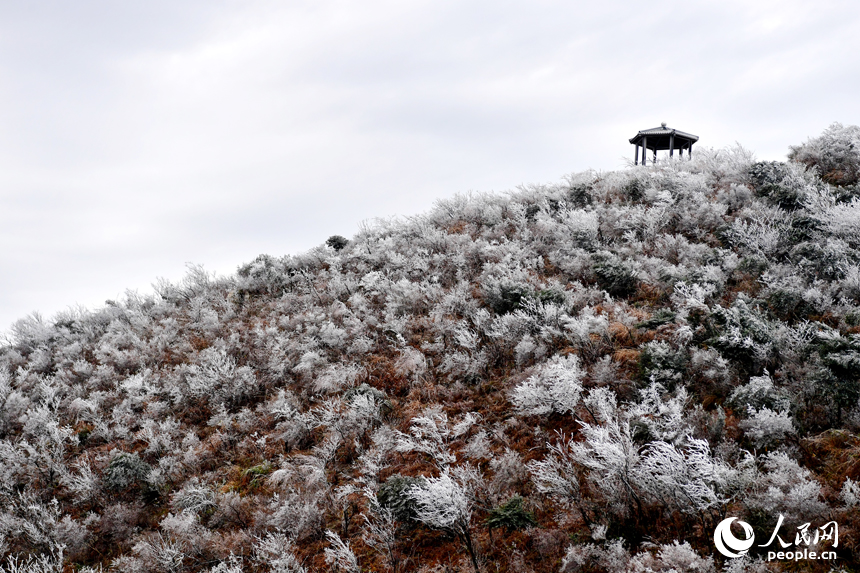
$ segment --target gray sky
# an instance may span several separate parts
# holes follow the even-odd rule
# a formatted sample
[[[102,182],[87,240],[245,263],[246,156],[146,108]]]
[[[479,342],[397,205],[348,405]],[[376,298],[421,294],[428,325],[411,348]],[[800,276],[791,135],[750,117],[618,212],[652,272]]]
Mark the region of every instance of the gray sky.
[[[468,191],[503,191],[521,184],[553,182],[572,171],[621,169],[634,153],[628,138],[661,122],[701,136],[700,144],[719,148],[738,142],[762,159],[784,159],[788,146],[818,134],[834,121],[860,125],[860,3],[852,1],[600,1],[294,1],[146,0],[0,2],[0,332],[33,310],[47,317],[74,305],[96,307],[130,289],[149,293],[156,278],[181,279],[189,262],[223,275],[262,253],[280,255],[307,250],[334,234],[352,236],[363,219],[424,212],[437,199]]]

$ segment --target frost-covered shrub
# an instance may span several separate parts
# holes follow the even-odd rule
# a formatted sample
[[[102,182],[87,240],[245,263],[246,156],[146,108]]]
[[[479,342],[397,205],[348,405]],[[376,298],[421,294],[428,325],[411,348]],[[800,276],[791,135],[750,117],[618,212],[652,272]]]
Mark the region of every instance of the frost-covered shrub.
[[[237,271],[238,292],[243,294],[256,295],[266,294],[273,295],[278,295],[288,288],[290,281],[290,275],[296,272],[282,259],[278,259],[269,255],[260,255],[253,262],[240,266]]]
[[[490,461],[489,465],[493,472],[493,476],[490,486],[491,490],[497,492],[504,492],[516,487],[526,482],[529,476],[528,471],[519,453],[507,447],[504,453],[494,457]]]
[[[783,286],[781,287],[771,288],[767,298],[768,306],[771,314],[783,320],[792,322],[798,319],[819,313],[814,301],[809,300],[805,295],[804,289],[793,288],[790,286]]]
[[[669,544],[661,545],[655,556],[645,551],[638,553],[630,560],[628,572],[633,573],[674,573],[684,571],[692,571],[704,573],[716,573],[716,568],[712,557],[703,557],[696,552],[687,541],[680,543],[676,540]]]
[[[837,332],[829,330],[820,330],[813,345],[821,359],[823,367],[814,377],[816,385],[819,389],[823,397],[832,403],[836,412],[835,423],[841,423],[843,411],[856,406],[860,397],[860,389],[856,382],[860,374],[860,335],[854,334],[843,336]]]
[[[79,460],[76,473],[68,472],[61,479],[61,483],[71,492],[75,499],[76,503],[82,504],[87,503],[95,499],[99,494],[101,485],[99,477],[93,469],[87,458]]]
[[[563,317],[561,321],[564,336],[571,345],[579,348],[585,352],[590,353],[598,348],[601,342],[607,334],[609,323],[608,316],[604,313],[598,312],[590,306],[585,306],[576,317]]]
[[[474,460],[482,458],[491,458],[493,454],[491,448],[491,444],[486,431],[481,430],[475,433],[472,437],[466,444],[462,450],[465,456]]]
[[[159,534],[150,536],[138,542],[133,549],[134,553],[142,559],[144,563],[154,565],[156,570],[168,573],[178,573],[182,569],[186,556],[186,545],[180,540]]]
[[[691,313],[707,313],[709,309],[705,301],[717,291],[716,285],[706,283],[702,284],[694,282],[690,283],[683,281],[679,281],[673,285],[673,291],[671,298],[673,305],[677,310],[681,318],[685,318]]]
[[[579,248],[590,249],[594,246],[598,236],[599,226],[599,217],[596,212],[579,209],[564,209],[555,213],[542,213],[538,216],[535,227],[538,234],[545,242],[557,245],[572,246]]]
[[[801,145],[790,147],[789,159],[810,167],[816,168],[824,180],[834,185],[846,186],[856,184],[860,179],[860,126],[844,126],[839,123],[834,123],[818,137],[811,138]]]
[[[739,422],[739,427],[754,446],[758,448],[780,441],[787,435],[796,433],[790,414],[785,410],[777,412],[765,407],[759,410],[749,407],[747,413],[747,417]]]
[[[209,573],[244,573],[242,565],[242,559],[231,555],[231,558],[221,562],[209,569]]]
[[[29,554],[51,556],[61,563],[63,558],[64,551],[70,543],[81,541],[75,533],[80,530],[80,525],[67,516],[61,518],[61,509],[56,497],[45,503],[32,492],[16,492],[2,491],[3,496],[0,514],[0,548],[5,552],[13,548],[24,551]]]
[[[415,451],[423,453],[429,456],[439,468],[443,468],[456,461],[456,456],[451,450],[450,443],[454,440],[465,436],[478,421],[478,416],[471,412],[466,414],[461,421],[452,424],[445,413],[437,406],[432,406],[425,409],[423,414],[412,419],[409,435],[398,431],[396,450],[402,452]]]
[[[679,388],[674,394],[667,392],[663,386],[657,383],[652,383],[647,387],[641,390],[639,401],[631,404],[624,414],[624,418],[628,423],[633,439],[639,444],[646,444],[651,441],[656,440],[677,443],[684,440],[690,432],[689,423],[685,416],[685,410],[688,400],[688,396],[684,388]]]
[[[575,354],[566,356],[556,356],[538,368],[534,374],[515,387],[511,394],[511,401],[520,413],[526,415],[543,415],[572,412],[578,403],[583,389],[582,380],[584,373],[579,364],[579,359]]]
[[[693,376],[699,377],[708,383],[712,384],[715,389],[720,390],[722,386],[728,382],[731,376],[728,361],[721,356],[717,351],[711,348],[707,349],[696,348],[691,351],[690,358],[690,371]]]
[[[197,514],[213,510],[218,506],[215,500],[215,492],[208,486],[204,484],[199,484],[197,479],[192,479],[184,484],[182,488],[171,496],[171,506],[176,510]]]
[[[304,371],[312,372],[314,379],[314,389],[316,392],[325,393],[337,392],[354,384],[362,372],[362,368],[354,364],[333,364],[321,368],[316,365]]]
[[[560,573],[573,573],[597,571],[604,571],[608,573],[629,573],[630,554],[624,549],[622,540],[617,539],[602,545],[598,545],[590,543],[582,545],[569,545],[561,564]]]
[[[821,488],[808,469],[800,467],[796,461],[783,452],[772,452],[762,458],[763,473],[753,482],[753,489],[742,499],[748,508],[761,511],[765,516],[773,517],[782,513],[789,523],[800,524],[814,519],[824,513],[827,506],[821,501]]]
[[[301,491],[297,493],[284,494],[274,493],[267,509],[269,513],[265,521],[269,526],[285,533],[297,541],[302,541],[315,538],[321,535],[325,524],[324,514],[320,505],[320,499],[311,491]],[[237,497],[228,498],[233,507],[226,510],[220,508],[213,517],[213,520],[219,517],[219,512],[226,518],[231,518],[230,512],[247,526],[251,520],[247,507],[243,507],[242,499]],[[220,506],[224,505],[223,499],[216,499]]]
[[[585,405],[595,418],[595,423],[582,423],[581,433],[584,440],[570,445],[571,458],[586,469],[589,480],[609,501],[609,509],[621,515],[625,514],[638,497],[635,481],[634,471],[640,460],[639,447],[633,439],[628,421],[623,412],[618,409],[616,397],[611,391],[602,388],[591,391],[584,401]]]
[[[344,542],[337,533],[327,529],[326,536],[330,546],[324,549],[325,558],[327,563],[333,566],[335,571],[341,571],[345,573],[361,573],[361,569],[358,563],[357,559],[350,546],[349,541]]]
[[[847,477],[840,492],[840,500],[844,503],[846,508],[854,508],[860,505],[860,483],[854,481],[850,478]]]
[[[847,278],[857,261],[856,251],[844,240],[838,237],[830,237],[823,239],[819,236],[813,236],[809,240],[801,242],[792,248],[788,255],[793,263],[791,272],[795,273],[800,268],[808,279],[817,280],[838,281]],[[802,290],[803,285],[797,285]],[[813,305],[812,310],[816,310]]]
[[[385,392],[372,387],[365,383],[363,383],[359,386],[351,388],[343,394],[343,400],[348,403],[353,403],[360,399],[370,400],[384,408],[390,409]]]
[[[229,356],[223,347],[212,347],[201,351],[198,363],[191,366],[186,376],[189,397],[196,399],[205,399],[210,401],[213,405],[222,404],[229,406],[236,405],[256,390],[257,381],[251,368],[247,366],[238,366],[233,358]]]
[[[765,263],[777,254],[784,247],[785,215],[777,208],[769,211],[763,208],[755,209],[747,208],[742,216],[736,217],[728,228],[723,231],[722,236],[724,240],[744,254],[761,257]]]
[[[546,444],[548,452],[543,460],[533,460],[527,463],[527,467],[533,478],[537,491],[553,498],[556,502],[569,507],[581,501],[579,477],[580,469],[577,462],[573,438],[567,439],[560,433],[557,442]]]
[[[751,377],[748,383],[735,388],[729,398],[729,403],[745,412],[749,408],[756,409],[769,408],[776,411],[784,411],[789,409],[791,405],[788,395],[782,390],[775,387],[769,374],[766,370],[763,375]]]
[[[53,573],[62,570],[63,562],[63,554],[61,550],[58,554],[28,555],[27,556],[9,555],[5,565],[0,565],[0,570],[4,573]]]

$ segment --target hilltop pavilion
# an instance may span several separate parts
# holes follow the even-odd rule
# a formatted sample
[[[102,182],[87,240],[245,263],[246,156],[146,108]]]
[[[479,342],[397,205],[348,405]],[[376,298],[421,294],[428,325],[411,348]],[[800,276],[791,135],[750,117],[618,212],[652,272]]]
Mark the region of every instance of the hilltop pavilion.
[[[646,164],[646,154],[649,149],[654,153],[654,159],[656,162],[656,151],[661,150],[668,150],[671,158],[676,148],[679,152],[679,156],[683,157],[684,148],[690,157],[693,143],[697,142],[699,137],[667,126],[664,121],[660,127],[639,131],[635,137],[630,139],[630,143],[636,145],[635,164],[639,165],[639,150],[642,146],[642,165]]]

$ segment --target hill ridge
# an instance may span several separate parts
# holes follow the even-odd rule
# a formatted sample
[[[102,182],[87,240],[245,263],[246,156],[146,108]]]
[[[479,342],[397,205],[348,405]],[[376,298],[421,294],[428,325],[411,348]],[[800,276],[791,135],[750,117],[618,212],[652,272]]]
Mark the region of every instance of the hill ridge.
[[[746,560],[728,560],[714,548],[714,527],[728,515],[750,524],[758,541],[767,539],[781,514],[785,539],[802,524],[839,523],[838,564],[854,566],[858,527],[860,398],[860,127],[836,124],[791,151],[788,162],[757,162],[747,150],[698,148],[692,157],[610,172],[586,171],[551,185],[529,185],[505,194],[469,194],[441,201],[426,215],[371,223],[350,239],[334,236],[323,246],[295,256],[262,255],[227,277],[213,277],[197,266],[180,283],[159,282],[153,296],[131,294],[98,310],[62,312],[49,322],[33,316],[18,321],[0,352],[0,549],[8,571],[219,571],[603,571],[762,571],[793,567],[754,547]],[[827,561],[806,561],[809,570],[830,570]]]

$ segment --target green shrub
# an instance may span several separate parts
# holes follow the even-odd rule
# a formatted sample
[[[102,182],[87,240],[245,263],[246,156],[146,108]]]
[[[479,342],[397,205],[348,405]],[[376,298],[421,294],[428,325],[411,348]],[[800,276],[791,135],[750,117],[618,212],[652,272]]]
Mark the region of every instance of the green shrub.
[[[382,391],[372,387],[365,383],[363,383],[356,387],[349,388],[343,395],[343,400],[349,403],[356,397],[360,395],[364,395],[372,397],[376,402],[383,403],[387,401],[387,395]]]
[[[785,321],[792,322],[796,320],[805,318],[811,314],[815,314],[816,308],[803,299],[803,293],[795,289],[787,288],[773,290],[767,298],[768,308],[773,316]]]
[[[326,240],[326,245],[330,247],[336,251],[340,251],[348,245],[349,241],[345,237],[338,235],[333,235]]]
[[[598,283],[600,287],[612,296],[618,298],[624,298],[633,294],[636,290],[638,286],[638,280],[633,270],[630,266],[617,257],[613,256],[595,255],[593,258],[595,262],[594,271]]]
[[[860,309],[855,308],[845,313],[844,319],[846,324],[853,327],[860,326]]]
[[[786,210],[795,210],[803,208],[805,194],[790,166],[781,162],[758,162],[751,167],[749,173],[757,195],[767,198],[770,202]]]
[[[763,274],[770,267],[770,263],[767,258],[754,255],[742,258],[737,268],[739,271],[747,273],[757,278]]]
[[[485,301],[493,310],[497,314],[501,315],[510,313],[519,308],[524,297],[530,294],[530,290],[527,286],[511,284],[502,284],[495,288],[489,290],[485,295]]]
[[[515,530],[524,529],[531,526],[536,526],[537,522],[533,514],[523,509],[523,498],[519,496],[514,496],[507,502],[491,510],[489,515],[485,521],[485,523],[489,529],[503,528],[509,533]]]
[[[757,308],[749,306],[744,300],[739,299],[729,308],[718,306],[709,317],[718,334],[708,342],[720,351],[725,358],[735,361],[748,372],[759,372],[773,357],[775,328]]]
[[[151,466],[139,458],[136,453],[132,453],[120,452],[114,456],[103,474],[104,485],[108,489],[116,491],[121,491],[133,486],[140,486],[146,482],[152,470]]]
[[[592,189],[589,185],[584,185],[580,184],[571,186],[567,194],[567,201],[569,205],[578,208],[584,208],[592,203],[591,193]]]
[[[665,324],[673,322],[677,314],[669,309],[660,309],[650,318],[634,325],[636,328],[653,329]]]
[[[418,477],[418,478],[403,476],[398,474],[389,477],[381,487],[377,493],[377,500],[381,506],[391,511],[396,519],[403,524],[417,523],[417,515],[415,503],[407,494],[408,490],[415,486],[422,486],[424,483],[424,478]]]
[[[629,201],[634,202],[641,200],[644,195],[644,186],[638,179],[634,179],[623,187],[623,194]]]
[[[564,294],[555,290],[549,289],[543,289],[538,292],[536,297],[539,302],[543,304],[549,304],[562,305],[565,300]]]
[[[837,240],[828,240],[824,242],[817,240],[812,240],[799,243],[790,251],[790,257],[793,264],[804,271],[809,278],[826,280],[831,281],[843,279],[852,265],[856,262],[857,258],[855,251],[846,244]]]
[[[835,333],[822,333],[816,342],[816,348],[821,359],[823,367],[814,378],[814,382],[821,393],[831,401],[836,410],[835,423],[841,424],[843,411],[856,405],[860,399],[860,386],[857,381],[860,377],[860,335],[851,335],[844,337]]]
[[[663,341],[652,341],[642,346],[643,350],[640,357],[640,376],[647,382],[657,382],[669,391],[673,391],[678,383],[682,381],[687,366],[688,358],[685,350],[676,348]]]

